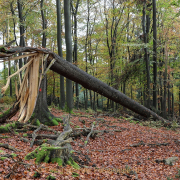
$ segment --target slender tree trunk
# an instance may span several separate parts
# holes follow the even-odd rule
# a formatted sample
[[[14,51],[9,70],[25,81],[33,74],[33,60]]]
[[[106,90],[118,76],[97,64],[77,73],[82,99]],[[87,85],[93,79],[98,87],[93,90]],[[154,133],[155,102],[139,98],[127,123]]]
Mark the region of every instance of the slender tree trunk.
[[[93,108],[92,95],[92,91],[90,90],[89,90],[90,98],[90,106],[92,110]]]
[[[157,89],[156,91],[157,85],[157,32],[156,17],[156,0],[153,0],[153,105],[155,109],[157,105]]]
[[[43,8],[44,0],[41,0],[41,6],[40,4],[41,8],[41,15],[42,19],[43,33],[42,43],[42,47],[45,48],[46,46],[46,34],[45,30],[47,29],[47,21],[45,17]]]
[[[166,109],[166,105],[167,91],[167,68],[168,54],[167,46],[165,43],[165,65],[164,80],[164,91],[163,106],[163,117],[166,118],[167,116]]]
[[[179,86],[179,118],[180,116],[180,84]]]
[[[64,10],[65,26],[65,33],[66,49],[66,60],[71,63],[72,63],[72,45],[71,28],[71,21],[70,4],[70,0],[64,0]],[[70,79],[66,79],[66,93],[67,109],[68,107],[67,111],[70,112],[72,111],[73,107],[73,96],[72,81]]]
[[[172,105],[171,108],[172,108],[171,111],[173,120],[174,118],[174,96],[173,83],[172,85],[172,98],[171,96],[172,100]],[[173,72],[172,75],[173,77]]]
[[[62,39],[61,32],[62,34],[61,21],[61,4],[60,0],[56,0],[57,16],[57,37],[58,51],[58,55],[61,57],[63,57],[62,48]],[[65,99],[64,84],[64,78],[61,74],[60,76],[60,103],[59,105],[61,109],[64,109],[65,105]]]
[[[77,0],[75,9],[74,11],[72,3],[71,1],[73,15],[74,17],[74,45],[73,56],[75,64],[77,65],[77,14],[79,2],[79,0]],[[79,87],[78,83],[75,82],[76,95],[76,99],[75,106],[77,110],[79,107]]]
[[[10,77],[11,73],[11,65],[9,60],[8,65],[8,72],[9,70],[8,74]],[[12,98],[12,81],[10,79],[10,87],[9,85],[10,89],[10,95]]]
[[[147,47],[145,47],[144,50],[145,54],[144,57],[146,65],[146,77],[147,81],[146,88],[146,100],[147,104],[146,105],[148,109],[150,106],[150,75],[149,60],[148,51]],[[150,22],[149,17],[150,16],[146,15],[146,0],[145,0],[143,4],[143,27],[144,41],[145,45],[147,45],[148,41],[149,24]]]
[[[24,20],[23,16],[22,12],[23,14],[22,9],[22,0],[17,0],[18,12],[19,16],[20,28],[20,42],[19,46],[24,47],[25,45],[24,35],[25,31],[24,26]],[[22,59],[19,59],[19,68],[21,68],[23,64],[22,61]],[[26,63],[24,58],[24,65]],[[21,78],[22,78],[21,72],[20,74]]]
[[[170,118],[171,108],[171,96],[170,87],[170,83],[169,74],[168,77],[168,83],[167,87],[168,91],[168,115]]]

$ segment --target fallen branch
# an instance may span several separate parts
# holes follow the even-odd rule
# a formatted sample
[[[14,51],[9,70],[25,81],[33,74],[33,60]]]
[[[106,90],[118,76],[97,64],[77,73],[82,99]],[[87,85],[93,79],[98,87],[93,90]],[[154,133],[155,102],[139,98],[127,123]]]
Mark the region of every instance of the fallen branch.
[[[146,144],[142,141],[138,142],[140,143],[130,145],[130,147],[138,147],[142,145],[145,146],[145,145],[150,146],[154,146],[152,147],[157,146],[166,146],[170,144],[168,143],[152,143]]]
[[[48,139],[46,138],[53,139],[57,139],[58,137],[58,135],[48,134],[37,134],[36,140],[37,139],[45,139],[43,138]],[[27,134],[28,139],[29,138],[32,138],[32,134]]]
[[[0,143],[0,147],[5,147],[3,148],[9,149],[15,151],[19,151],[20,152],[22,150],[17,149],[12,146],[11,146],[8,144]]]
[[[57,139],[54,143],[53,145],[55,146],[59,146],[60,143],[61,145],[62,141],[63,143],[65,139],[69,137],[69,136],[72,132],[72,128],[71,128],[69,123],[70,121],[70,115],[67,116],[67,117],[63,119],[64,128],[63,132],[59,135]]]
[[[87,145],[89,138],[93,132],[94,124],[96,123],[93,122],[90,133],[88,135],[85,142],[85,147]]]
[[[59,134],[59,132],[52,129],[45,125],[44,126],[43,124],[41,129],[44,131],[48,131],[52,132],[56,134]],[[27,128],[27,127],[32,129],[36,129],[39,127],[34,125],[28,124],[26,125],[24,125],[23,128]]]
[[[33,147],[34,142],[37,136],[37,134],[36,134],[43,126],[41,123],[40,126],[33,132],[32,136],[33,138],[31,142],[30,147]]]

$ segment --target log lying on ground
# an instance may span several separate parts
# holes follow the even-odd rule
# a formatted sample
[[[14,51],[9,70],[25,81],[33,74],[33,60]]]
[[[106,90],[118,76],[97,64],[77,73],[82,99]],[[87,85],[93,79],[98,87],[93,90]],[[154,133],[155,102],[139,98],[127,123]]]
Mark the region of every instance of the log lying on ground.
[[[18,47],[9,49],[4,48],[0,48],[0,58],[9,57],[20,52],[36,52],[40,53],[49,54],[48,62],[49,68],[55,72],[64,76],[67,78],[80,84],[84,87],[88,89],[92,90],[112,100],[117,103],[118,103],[134,112],[139,114],[147,118],[152,117],[155,119],[163,121],[163,122],[168,125],[171,123],[159,116],[154,112],[135,101],[130,98],[124,94],[96,78],[92,76],[80,69],[76,66],[66,61],[61,57],[51,51],[47,49],[43,49],[28,47]],[[55,58],[55,63],[54,61]]]

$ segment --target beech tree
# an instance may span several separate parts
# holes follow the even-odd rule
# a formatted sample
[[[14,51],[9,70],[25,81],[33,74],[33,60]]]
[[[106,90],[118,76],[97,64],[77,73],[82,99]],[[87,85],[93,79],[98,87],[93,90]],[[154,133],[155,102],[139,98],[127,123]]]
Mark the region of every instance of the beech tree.
[[[65,33],[66,49],[66,60],[71,63],[72,63],[72,44],[71,27],[71,21],[70,0],[64,0],[64,12],[65,28]],[[73,107],[73,96],[72,81],[70,79],[66,79],[66,99],[68,111],[71,112]]]
[[[57,39],[58,51],[58,55],[62,57],[63,57],[62,50],[62,39],[61,32],[62,34],[61,21],[61,4],[60,0],[56,0],[57,17]],[[64,84],[64,77],[60,75],[60,103],[59,105],[61,109],[64,109],[65,105],[65,99]]]

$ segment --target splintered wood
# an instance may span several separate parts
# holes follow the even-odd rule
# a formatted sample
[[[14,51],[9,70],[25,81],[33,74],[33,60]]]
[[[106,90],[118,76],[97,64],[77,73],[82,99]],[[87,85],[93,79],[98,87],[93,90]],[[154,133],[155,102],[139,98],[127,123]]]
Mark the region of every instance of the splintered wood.
[[[15,60],[26,57],[27,58],[27,63],[23,67],[19,69],[13,74],[8,77],[6,85],[2,88],[1,92],[4,93],[7,89],[8,88],[10,83],[10,79],[15,76],[21,77],[20,76],[20,72],[23,77],[21,83],[21,78],[19,78],[19,84],[20,86],[18,90],[17,86],[17,82],[15,82],[16,94],[17,102],[21,104],[20,105],[19,117],[18,121],[26,123],[30,118],[32,116],[33,110],[34,110],[38,94],[39,88],[42,78],[43,70],[44,54],[42,53],[30,53],[25,55],[17,57],[12,58],[12,57],[7,60]],[[43,68],[40,72],[39,68],[41,67]]]

